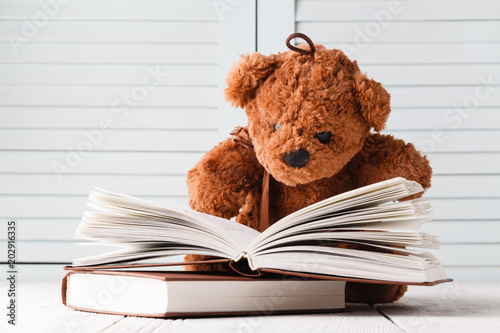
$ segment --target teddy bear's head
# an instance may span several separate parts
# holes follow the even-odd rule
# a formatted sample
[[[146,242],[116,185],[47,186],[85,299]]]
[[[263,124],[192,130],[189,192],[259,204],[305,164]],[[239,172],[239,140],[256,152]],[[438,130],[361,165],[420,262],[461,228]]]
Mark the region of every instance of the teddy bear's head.
[[[340,171],[362,147],[365,139],[372,128],[377,132],[383,129],[390,112],[390,96],[380,83],[367,78],[358,68],[356,61],[351,61],[339,50],[326,48],[320,45],[315,45],[303,34],[294,34],[289,37],[287,44],[293,51],[266,56],[258,53],[242,56],[229,73],[227,78],[226,99],[237,107],[245,108],[248,119],[248,128],[258,160],[276,180],[290,186],[308,183],[323,178],[332,176]],[[310,44],[297,48],[289,44],[290,38],[302,37]]]

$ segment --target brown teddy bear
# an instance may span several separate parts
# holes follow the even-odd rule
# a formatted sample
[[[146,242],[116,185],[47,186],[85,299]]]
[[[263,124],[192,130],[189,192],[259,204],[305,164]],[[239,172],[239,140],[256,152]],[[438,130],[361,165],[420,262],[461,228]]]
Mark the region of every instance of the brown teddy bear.
[[[291,51],[267,56],[257,53],[242,56],[229,73],[227,78],[226,99],[236,107],[244,108],[248,118],[248,127],[239,129],[229,138],[219,144],[206,154],[188,174],[190,206],[195,210],[229,219],[236,216],[238,222],[261,230],[294,211],[343,192],[398,176],[419,182],[424,188],[430,187],[431,169],[427,160],[413,146],[391,136],[378,134],[384,127],[390,112],[390,96],[380,83],[368,78],[360,70],[357,64],[340,51],[313,44],[304,34],[291,34],[285,42]],[[346,300],[358,302],[389,302],[400,299],[408,287],[402,285],[382,285],[358,283],[347,283]],[[290,39],[303,38],[309,44],[298,47],[290,45]],[[188,270],[224,269],[224,267],[191,265]],[[187,255],[187,261],[208,259],[204,256]],[[341,244],[346,248],[355,245]]]

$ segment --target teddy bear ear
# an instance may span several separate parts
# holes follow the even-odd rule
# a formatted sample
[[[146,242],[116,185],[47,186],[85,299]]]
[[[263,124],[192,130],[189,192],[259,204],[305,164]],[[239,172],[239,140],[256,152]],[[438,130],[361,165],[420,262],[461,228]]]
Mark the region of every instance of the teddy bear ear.
[[[225,98],[234,106],[244,108],[248,102],[255,98],[255,94],[258,87],[271,75],[281,62],[279,55],[272,55],[266,56],[257,52],[249,55],[243,55],[239,61],[235,64],[229,72],[226,80],[227,86],[225,90]]]
[[[358,99],[361,106],[361,111],[364,117],[371,127],[373,127],[375,131],[379,132],[384,129],[388,117],[391,110],[390,105],[390,94],[384,89],[380,83],[375,81],[372,79],[368,79],[366,75],[358,71],[354,76]]]

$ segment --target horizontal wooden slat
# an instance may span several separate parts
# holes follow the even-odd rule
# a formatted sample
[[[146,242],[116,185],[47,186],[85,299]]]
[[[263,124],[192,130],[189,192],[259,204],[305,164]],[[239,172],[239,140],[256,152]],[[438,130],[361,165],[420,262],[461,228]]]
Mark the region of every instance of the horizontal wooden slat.
[[[187,21],[191,20],[202,21],[215,21],[219,19],[212,0],[208,1],[187,1],[183,0],[171,1],[144,1],[134,0],[130,1],[116,0],[108,0],[104,1],[96,0],[71,0],[71,2],[66,4],[61,4],[57,13],[51,20],[136,20],[158,20]],[[0,19],[22,19],[29,15],[43,10],[38,1],[34,0],[16,1],[18,0],[3,0],[0,4]],[[45,11],[50,12],[51,8]]]
[[[82,213],[86,208],[86,203],[89,196],[0,196],[0,213],[3,218],[14,218],[18,219],[27,218],[68,218],[79,219]]]
[[[499,18],[500,3],[496,1],[446,0],[425,1],[413,0],[412,1],[396,2],[396,11],[392,10],[394,14],[388,13],[391,21],[410,20],[464,20],[497,19]],[[376,21],[376,16],[373,12],[379,14],[383,11],[387,12],[390,8],[387,1],[365,1],[361,0],[353,1],[318,1],[298,0],[296,7],[296,21]],[[437,10],[437,8],[449,8],[454,10]],[[386,17],[381,19],[387,21]]]
[[[84,130],[56,130],[34,129],[0,129],[0,150],[64,150],[77,151],[80,155],[88,149],[95,151],[198,151],[208,151],[218,142],[217,131],[176,131],[154,130],[115,130],[107,134],[94,129]]]
[[[391,94],[391,105],[394,107],[407,107],[411,108],[418,107],[436,107],[459,108],[466,104],[469,110],[473,110],[478,106],[491,107],[496,107],[500,106],[500,87],[496,86],[483,87],[473,86],[445,87],[440,86],[436,87],[428,86],[402,87],[386,86],[386,90]],[[473,113],[470,111],[467,113]]]
[[[55,174],[41,175],[17,174],[12,174],[4,175],[0,174],[0,194],[13,195],[23,194],[34,195],[86,195],[96,187],[108,190],[113,192],[124,193],[131,195],[183,196],[187,196],[186,175],[175,176],[143,175],[126,175],[122,176],[106,175],[64,175],[61,180],[57,178]]]
[[[60,179],[55,173],[34,175],[28,174],[0,174],[0,194],[8,195],[15,194],[37,194],[60,195],[64,194],[75,195],[87,195],[94,186],[117,192],[135,195],[182,196],[187,195],[186,178],[185,174],[181,175],[77,175],[66,174]],[[424,194],[428,198],[500,198],[500,175],[495,175],[469,176],[433,176],[432,181],[432,187]]]
[[[440,250],[434,250],[428,251],[435,255],[445,266],[468,266],[472,267],[477,266],[494,266],[496,267],[500,265],[500,256],[497,255],[500,253],[500,244],[469,244],[465,245],[461,244],[443,244]]]
[[[183,175],[195,165],[202,157],[204,153],[170,152],[100,152],[96,151],[84,158],[86,162],[74,167],[72,172],[67,174],[93,174],[128,175],[132,174],[153,175],[166,175],[170,174]],[[52,164],[55,161],[67,165],[71,158],[66,151],[52,152],[54,151],[0,151],[0,173],[13,173],[50,174],[54,175],[54,170]]]
[[[312,37],[314,42],[319,44],[328,43],[353,43],[357,41],[363,42],[367,39],[372,39],[377,42],[406,43],[441,42],[445,43],[454,42],[487,42],[500,41],[500,35],[496,32],[500,30],[500,21],[474,21],[416,21],[394,22],[387,23],[386,26],[371,22],[298,22],[296,30]],[[362,6],[366,6],[366,0]],[[399,2],[403,5],[406,2]],[[500,14],[496,17],[500,18]]]
[[[323,45],[330,49],[341,49],[353,60],[357,60],[361,68],[368,65],[377,64],[464,64],[498,63],[498,59],[495,55],[500,51],[500,43],[495,42],[489,43],[424,43],[416,44],[376,43],[374,42],[367,44],[328,43]]]
[[[432,221],[425,223],[422,227],[420,231],[439,236],[441,243],[500,243],[500,220],[497,221],[462,221],[458,222],[452,221]]]
[[[429,198],[486,198],[490,197],[495,198],[500,198],[500,175],[472,175],[450,176],[444,176],[436,175],[432,177],[432,187],[426,192],[425,196]]]
[[[15,218],[19,219],[28,218],[53,218],[76,219],[80,219],[83,211],[87,209],[86,204],[88,200],[88,195],[82,196],[70,196],[66,195],[56,196],[18,195],[20,196],[0,196],[0,218]],[[188,207],[188,201],[187,197],[159,197],[141,196],[143,199],[170,205]]]
[[[17,84],[93,84],[120,85],[141,84],[144,77],[147,73],[147,65],[134,65],[114,64],[113,66],[97,64],[37,64],[5,63],[0,65],[0,83]],[[386,85],[481,85],[479,77],[487,77],[492,74],[494,78],[500,77],[500,65],[492,64],[472,64],[455,65],[451,64],[425,65],[365,65],[360,68],[370,77]],[[161,85],[216,85],[217,66],[213,65],[160,65],[161,70],[168,73]]]
[[[465,279],[460,275],[455,275],[456,271],[448,276],[455,278],[453,282],[439,285],[431,288],[420,286],[410,287],[404,298],[396,303],[375,304],[374,308],[396,325],[401,332],[414,332],[418,330],[429,332],[463,332],[500,331],[500,322],[496,319],[500,309],[498,301],[500,297],[500,283],[493,276],[499,276],[500,269],[495,273],[491,270],[486,270],[482,268],[470,272],[476,271],[477,279],[472,278],[470,273]],[[486,282],[482,274],[488,274],[491,281]]]
[[[116,64],[143,64],[147,63],[156,64],[216,64],[218,60],[218,46],[214,44],[182,44],[108,43],[43,43],[37,42],[21,43],[18,47],[8,42],[0,42],[0,62],[13,63],[58,63],[62,64],[71,63],[97,64],[101,63]]]
[[[213,65],[161,65],[157,66],[151,65],[125,65],[115,64],[111,65],[93,64],[89,65],[59,64],[16,64],[12,63],[8,64],[0,64],[0,84],[67,85],[142,85],[144,79],[152,71],[154,72],[159,71],[166,74],[158,85],[179,86],[191,85],[200,86],[213,86],[217,85],[217,66]]]
[[[15,243],[20,250],[16,257],[16,261],[20,263],[25,262],[36,262],[49,263],[53,262],[64,263],[70,263],[74,259],[82,257],[104,253],[119,249],[116,247],[98,245],[92,246],[82,246],[78,245],[74,242],[62,241],[54,241],[50,242],[38,241],[26,241],[20,240]],[[0,254],[0,262],[6,262],[6,251]],[[83,242],[81,240],[77,242]]]
[[[217,129],[218,121],[218,113],[216,108],[187,108],[165,107],[155,108],[138,106],[133,108],[127,113],[126,107],[68,107],[11,106],[7,107],[0,107],[0,128],[45,128],[58,129],[81,128],[98,128],[101,120],[105,118],[113,119],[114,129],[203,129]]]
[[[432,131],[384,131],[384,134],[391,134],[398,138],[414,144],[416,148],[426,153],[434,152],[500,152],[500,148],[498,144],[500,141],[500,131],[496,130],[475,130],[453,131],[447,131],[436,130]]]
[[[17,228],[22,234],[18,240],[29,241],[80,241],[74,236],[80,220],[79,218],[69,219],[62,219],[52,218],[48,219],[38,218],[24,218],[22,219],[17,219],[16,222]]]
[[[19,85],[5,85],[1,87],[0,105],[11,106],[19,105],[32,106],[98,106],[110,108],[114,105],[123,106],[166,106],[173,107],[177,106],[194,107],[217,107],[217,89],[213,87],[159,87],[149,86],[150,91],[141,85],[137,86],[65,86],[61,85],[53,86]]]
[[[496,266],[475,267],[461,266],[446,266],[445,269],[447,273],[448,277],[452,278],[456,280],[465,281],[496,281],[500,280],[500,267]]]
[[[496,143],[500,135],[500,131],[444,131],[437,130],[433,131],[388,131],[384,134],[391,134],[398,138],[414,144],[416,148],[425,153],[448,153],[465,152],[469,153],[486,152],[498,152],[499,148]],[[456,170],[462,170],[461,166],[457,166],[458,169],[451,167],[448,171],[453,174],[460,173]],[[491,170],[492,166],[484,166]],[[487,140],[494,140],[490,142]]]
[[[216,107],[217,103],[218,90],[214,87],[156,87],[150,86],[151,91],[147,92],[142,86],[67,86],[61,85],[47,86],[25,85],[2,85],[0,100],[1,105],[32,105],[41,106],[45,105],[84,106],[100,106],[109,107],[115,103],[122,105],[127,105],[127,101],[119,96],[139,96],[132,100],[132,105],[149,106],[178,106],[201,107]],[[471,86],[449,87],[402,87],[386,86],[387,91],[391,94],[391,103],[393,108],[406,107],[410,108],[433,107],[460,108],[465,102],[473,112],[476,106],[491,107],[500,107],[500,88],[492,87],[492,92],[488,93],[486,88],[480,90],[480,94],[487,97],[479,99],[475,96],[476,87]],[[30,95],[29,99],[23,98]]]
[[[496,82],[500,75],[500,65],[496,64],[444,64],[428,65],[429,64],[417,65],[366,65],[359,68],[370,77],[383,84],[395,86],[402,85],[464,85],[481,86],[482,82],[478,79],[481,77],[486,78],[491,75]],[[450,58],[450,63],[454,60]]]
[[[166,42],[183,43],[213,43],[217,42],[217,32],[218,26],[217,22],[167,22],[155,21],[151,22],[137,21],[127,21],[107,21],[103,22],[95,21],[54,21],[42,28],[40,33],[34,35],[31,41],[44,42],[135,42],[143,43],[156,42],[162,43]],[[27,21],[19,20],[10,20],[8,21],[0,21],[0,30],[6,32],[0,36],[0,41],[9,41],[9,32],[20,34]],[[143,7],[139,3],[138,8]]]
[[[36,282],[32,285],[36,290],[40,290],[39,285],[41,281],[52,284],[55,281],[61,281],[67,272],[62,267],[60,263],[55,264],[18,264],[17,266],[20,272],[22,272],[23,277],[23,281],[28,282],[24,286],[30,286],[29,282]],[[119,319],[114,316],[111,318],[106,318],[103,320],[108,320],[110,325]],[[43,289],[47,292],[50,293],[47,289]],[[32,300],[34,298],[29,298]],[[76,314],[77,316],[80,314]]]
[[[433,173],[435,174],[498,174],[500,171],[500,153],[429,153],[427,156],[433,169]]]
[[[431,199],[430,201],[432,205],[434,213],[434,218],[437,220],[500,220],[500,212],[498,208],[500,205],[500,199],[471,199],[465,198],[463,199]]]
[[[500,129],[500,111],[496,108],[471,108],[458,107],[454,108],[421,108],[417,109],[409,108],[393,108],[385,127],[390,130],[413,130],[436,129],[458,129],[462,130],[467,129]]]

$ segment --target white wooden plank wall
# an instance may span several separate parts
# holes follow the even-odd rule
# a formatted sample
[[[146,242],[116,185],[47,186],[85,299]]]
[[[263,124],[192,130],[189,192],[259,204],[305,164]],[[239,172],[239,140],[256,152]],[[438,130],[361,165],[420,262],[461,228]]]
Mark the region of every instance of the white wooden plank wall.
[[[208,0],[129,0],[73,1],[0,0],[0,222],[15,217],[18,221],[18,261],[23,262],[45,262],[68,263],[75,257],[102,252],[103,248],[75,247],[73,236],[89,192],[93,186],[174,204],[187,204],[186,173],[205,153],[219,141],[221,90],[222,77],[241,51],[255,51],[255,0],[246,0],[242,3]],[[241,33],[232,39],[224,35],[237,20],[243,25],[233,31]],[[240,37],[245,41],[239,44],[233,43],[230,50],[227,44]],[[249,31],[253,38],[245,38],[241,31]],[[1,251],[0,261],[5,262],[5,251]],[[3,244],[6,230],[0,230]]]
[[[427,194],[434,204],[436,220],[426,226],[427,231],[441,235],[444,249],[439,253],[454,278],[500,279],[500,155],[500,33],[500,1],[395,1],[359,0],[354,1],[304,0],[254,1],[165,0],[133,1],[103,0],[75,0],[43,8],[37,0],[0,0],[0,219],[17,218],[19,222],[20,260],[26,262],[68,262],[74,257],[103,250],[74,247],[72,237],[89,191],[94,186],[173,203],[186,203],[185,174],[203,154],[226,135],[233,126],[244,121],[244,114],[229,107],[221,95],[225,74],[238,54],[257,49],[264,53],[284,51],[284,44],[274,45],[292,30],[306,33],[316,42],[331,48],[343,48],[371,76],[383,83],[392,95],[393,110],[386,132],[414,143],[428,155],[434,170],[433,187]],[[58,175],[53,168],[54,162],[69,166],[68,172]],[[158,85],[152,86],[154,72],[164,73]],[[100,137],[96,132],[101,126],[114,128]],[[43,22],[43,12],[51,18]],[[133,93],[136,99],[126,102]]]
[[[436,220],[426,226],[425,231],[440,235],[443,245],[437,254],[447,266],[450,276],[459,279],[500,279],[500,141],[500,1],[445,1],[439,0],[417,1],[320,1],[298,0],[296,4],[296,31],[305,33],[315,42],[331,48],[340,48],[350,55],[369,76],[382,83],[392,95],[392,113],[385,132],[412,142],[429,156],[434,172],[431,189],[427,194],[434,206]]]

